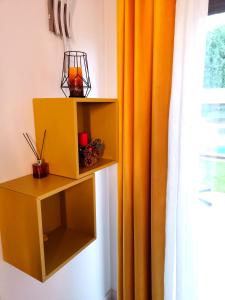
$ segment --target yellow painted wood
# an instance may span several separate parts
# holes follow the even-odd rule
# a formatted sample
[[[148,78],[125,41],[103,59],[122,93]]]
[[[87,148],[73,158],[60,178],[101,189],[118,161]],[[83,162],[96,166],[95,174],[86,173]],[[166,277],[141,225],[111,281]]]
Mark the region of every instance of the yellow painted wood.
[[[58,176],[50,174],[50,175],[44,178],[40,179],[34,179],[32,175],[28,175],[0,184],[0,187],[16,191],[20,193],[27,194],[35,197],[39,199],[40,200],[44,198],[46,198],[70,187],[83,181],[82,180],[81,178],[79,181],[72,180],[74,179]],[[87,177],[83,179],[84,180],[88,179],[87,178]]]
[[[32,174],[1,184],[0,185],[0,224],[3,249],[3,256],[4,260],[37,279],[41,281],[45,280],[88,245],[96,238],[95,202],[94,175],[87,176],[79,180],[74,180],[58,176],[52,175],[42,179],[33,179]],[[47,239],[44,243],[44,235],[47,234]]]
[[[56,228],[61,226],[62,222],[62,213],[63,207],[62,203],[64,194],[64,192],[61,192],[56,194],[42,200],[41,203],[41,207],[42,223],[43,231],[48,237],[48,233],[52,231]]]
[[[104,141],[105,147],[103,158],[113,160],[117,160],[117,135],[118,131],[117,112],[117,105],[114,103],[106,103],[102,104],[90,104],[90,128],[92,139],[100,137]]]
[[[44,157],[49,164],[50,169],[50,173],[62,176],[78,179],[105,167],[113,163],[117,162],[118,156],[118,107],[116,99],[63,98],[33,99],[36,138],[38,149],[42,148],[41,147],[44,130],[47,129],[44,152]],[[101,162],[91,168],[83,169],[79,169],[78,146],[78,132],[87,131],[91,138],[101,138],[105,144],[105,150]]]
[[[29,195],[19,193],[15,191],[5,189],[0,186],[0,222],[3,257],[5,261],[9,263],[28,274],[39,280],[42,280],[44,271],[41,264],[41,252],[39,240],[39,233],[37,209],[35,198]]]
[[[48,241],[45,244],[46,266],[46,275],[45,280],[51,276],[56,272],[64,265],[67,263],[77,255],[92,242],[96,239],[92,236],[90,236],[83,234],[79,234],[73,230],[62,228],[57,228],[49,237]],[[54,250],[57,249],[57,251]]]
[[[77,134],[75,118],[76,114],[76,102],[71,100],[61,99],[34,99],[33,103],[34,107],[34,115],[36,138],[37,147],[40,152],[44,132],[46,128],[46,138],[43,152],[43,156],[49,164],[51,174],[54,174],[72,178],[75,178],[74,174],[75,158],[75,152],[77,148]]]
[[[95,165],[93,171],[93,167],[81,168],[80,167],[79,172],[80,176],[84,175],[86,176],[92,174],[92,173],[101,169],[112,165],[116,163],[115,162],[114,160],[101,158]]]
[[[92,236],[96,236],[95,229],[95,203],[93,195],[93,191],[95,190],[95,185],[94,187],[93,182],[89,179],[65,191],[66,214],[67,218],[67,227],[77,232]],[[90,211],[94,213],[90,215]],[[73,199],[76,198],[76,200]]]

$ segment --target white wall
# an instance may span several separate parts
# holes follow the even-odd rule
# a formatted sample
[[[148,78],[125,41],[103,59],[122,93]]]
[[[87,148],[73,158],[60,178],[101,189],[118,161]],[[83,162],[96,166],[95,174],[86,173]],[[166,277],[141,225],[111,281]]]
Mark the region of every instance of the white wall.
[[[32,103],[32,97],[62,97],[63,95],[59,87],[60,83],[63,54],[63,46],[61,40],[48,31],[47,0],[22,0],[18,1],[8,0],[0,0],[0,7],[0,160],[0,183],[30,173],[34,158],[22,136],[22,132],[26,131],[34,135]],[[91,300],[103,300],[105,295],[110,288],[116,289],[116,250],[115,246],[116,236],[115,226],[116,222],[116,165],[96,173],[97,228],[97,240],[89,246],[45,283],[40,283],[17,269],[4,262],[0,250],[0,300],[6,300]],[[92,85],[91,97],[116,96],[115,69],[116,62],[114,50],[109,51],[108,44],[115,48],[115,31],[112,16],[108,24],[105,15],[115,13],[115,0],[76,0],[72,19],[73,37],[71,43],[73,49],[87,51]],[[106,77],[112,83],[107,85]],[[105,76],[106,69],[110,75]],[[111,38],[107,35],[111,32]],[[111,64],[107,64],[109,58]],[[109,267],[113,262],[113,268]],[[114,10],[110,13],[108,9]]]
[[[105,94],[108,97],[117,98],[117,56],[116,58],[117,50],[117,31],[116,22],[117,18],[116,11],[116,6],[117,0],[104,0],[104,42],[105,48],[104,46],[105,54],[105,73],[104,71],[105,77]]]
[[[117,39],[116,41],[117,34],[116,19],[117,21],[116,8],[116,0],[104,0],[104,33],[105,55],[105,94],[108,97],[117,98],[117,59],[116,55],[117,51]],[[110,182],[108,189],[109,193],[109,200],[110,222],[110,247],[111,269],[111,286],[114,291],[117,291],[117,225],[116,227],[117,221],[117,165],[108,168],[108,179]]]

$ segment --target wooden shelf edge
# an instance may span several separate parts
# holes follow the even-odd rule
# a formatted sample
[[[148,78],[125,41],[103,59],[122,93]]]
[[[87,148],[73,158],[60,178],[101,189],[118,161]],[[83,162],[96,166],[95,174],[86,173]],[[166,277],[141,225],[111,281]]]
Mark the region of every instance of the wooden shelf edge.
[[[66,190],[83,182],[89,179],[91,179],[93,178],[93,174],[91,173],[89,174],[87,174],[87,176],[79,178],[80,179],[73,178],[75,179],[66,177],[65,178],[71,179],[74,181],[72,182],[67,184],[60,188],[58,188],[42,195],[38,197],[37,196],[37,200],[41,200],[46,199],[46,198],[58,193]],[[57,175],[51,174],[55,176],[63,177],[64,176]]]
[[[63,100],[67,101],[71,101],[71,100],[75,102],[84,103],[113,103],[118,101],[118,99],[114,98],[33,98],[33,101],[40,100],[54,100],[63,101]]]
[[[97,163],[96,165],[90,168],[83,168],[81,172],[79,172],[77,179],[80,179],[86,176],[93,174],[95,172],[108,167],[114,164],[115,164],[119,163],[115,160],[106,160],[105,162],[101,164],[101,161],[99,166]]]
[[[92,173],[94,172],[88,172],[90,173],[86,175],[79,178],[73,177],[75,178],[69,177],[67,177],[54,174],[49,174],[48,176],[56,177],[60,178],[64,178],[69,181],[61,186],[62,187],[57,187],[53,189],[38,196],[34,193],[29,192],[28,189],[25,193],[25,191],[21,191],[17,189],[13,186],[13,183],[21,179],[26,179],[26,177],[32,177],[32,174],[30,174],[23,176],[4,182],[3,181],[0,185],[0,189],[3,189],[16,192],[23,195],[28,195],[32,197],[34,197],[38,200],[42,200],[67,189],[83,182],[84,181],[92,178],[94,174]],[[47,177],[39,179],[35,179],[33,180],[37,182],[38,185],[38,181],[42,181],[46,179]]]
[[[74,258],[82,251],[86,248],[93,242],[96,240],[96,237],[92,237],[92,239],[90,236],[90,240],[72,255],[67,259],[62,262],[64,263],[62,263],[55,268],[55,269],[44,276],[42,282],[45,282],[47,280],[58,271],[69,262]]]

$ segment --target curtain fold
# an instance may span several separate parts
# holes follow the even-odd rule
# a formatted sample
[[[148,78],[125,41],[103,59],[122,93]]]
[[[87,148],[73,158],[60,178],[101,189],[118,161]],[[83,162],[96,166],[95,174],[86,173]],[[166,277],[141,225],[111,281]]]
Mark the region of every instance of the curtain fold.
[[[176,13],[173,76],[169,123],[169,151],[168,172],[166,222],[166,249],[165,272],[165,300],[195,300],[199,299],[197,286],[198,282],[197,273],[197,244],[198,240],[197,233],[199,218],[196,214],[198,210],[199,168],[199,148],[200,136],[198,131],[200,126],[201,106],[201,92],[203,84],[204,56],[204,20],[207,15],[208,5],[208,0],[177,0]]]
[[[173,47],[175,0],[164,1],[160,0],[118,0],[117,4],[118,10],[118,87],[120,130],[119,137],[120,141],[119,162],[119,192],[118,215],[118,299],[123,300],[145,300],[149,299],[158,300],[163,300],[164,248],[166,178],[167,170],[167,144],[168,116],[170,93]]]

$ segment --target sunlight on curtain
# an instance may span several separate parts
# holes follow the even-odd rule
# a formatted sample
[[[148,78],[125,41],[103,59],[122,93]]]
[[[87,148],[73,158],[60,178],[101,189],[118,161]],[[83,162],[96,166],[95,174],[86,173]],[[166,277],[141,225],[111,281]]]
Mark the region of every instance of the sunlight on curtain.
[[[174,60],[171,103],[170,109],[169,132],[169,156],[168,171],[167,194],[166,240],[165,283],[165,300],[195,300],[199,299],[198,292],[198,282],[199,234],[200,230],[198,226],[199,222],[199,202],[198,197],[200,173],[199,163],[200,151],[200,132],[201,102],[200,102],[203,77],[204,55],[204,43],[205,39],[204,30],[204,22],[207,16],[208,4],[208,0],[177,0],[175,31]]]

